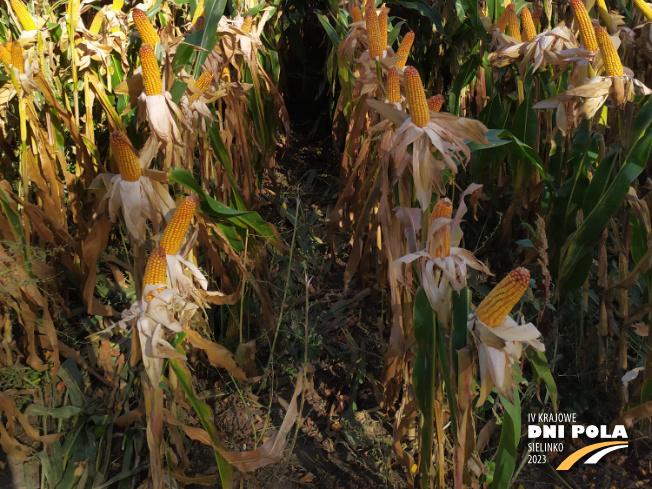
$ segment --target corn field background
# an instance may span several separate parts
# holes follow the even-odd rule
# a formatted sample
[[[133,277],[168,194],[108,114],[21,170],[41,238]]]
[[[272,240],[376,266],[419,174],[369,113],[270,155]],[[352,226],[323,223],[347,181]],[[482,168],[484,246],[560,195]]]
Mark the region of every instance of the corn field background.
[[[148,0],[141,2],[86,0],[1,0],[0,17],[0,488],[449,488],[635,488],[652,486],[652,166],[652,5],[642,0],[413,0]],[[584,437],[565,441],[563,450],[534,453],[527,437],[528,414],[573,413],[582,425],[626,426],[628,446],[590,464],[555,470],[566,457],[599,440]]]

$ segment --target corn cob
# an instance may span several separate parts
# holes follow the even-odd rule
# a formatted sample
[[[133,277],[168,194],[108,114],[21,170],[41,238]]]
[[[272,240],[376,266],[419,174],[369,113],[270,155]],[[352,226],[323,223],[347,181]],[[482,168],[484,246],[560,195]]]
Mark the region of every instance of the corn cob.
[[[537,35],[531,12],[528,8],[523,8],[521,11],[522,38],[523,41],[530,42]]]
[[[121,11],[124,5],[124,0],[113,0],[112,6],[111,10],[117,11]]]
[[[352,21],[353,23],[362,21],[362,13],[359,7],[355,6],[354,8],[353,6],[351,13]]]
[[[383,51],[385,51],[387,47],[388,27],[388,16],[386,12],[382,12],[378,17],[379,28],[380,36],[380,41]]]
[[[428,99],[428,107],[429,111],[440,112],[444,102],[444,98],[443,95],[439,94],[434,96],[433,96]]]
[[[213,79],[213,72],[210,70],[205,70],[200,76],[195,83],[195,86],[198,91],[203,92],[208,88]]]
[[[23,53],[23,49],[19,42],[16,41],[11,43],[11,51],[12,63],[13,67],[18,69],[19,73],[24,74],[24,66]]]
[[[621,61],[613,42],[606,29],[601,26],[597,26],[595,29],[597,40],[605,66],[607,76],[622,76],[624,73]]]
[[[596,0],[595,6],[597,11],[599,15],[606,27],[606,28],[611,35],[615,32],[615,27],[606,5],[605,0]]]
[[[142,68],[142,73],[146,95],[149,96],[157,95],[162,93],[162,85],[161,74],[158,62],[155,56],[154,49],[149,44],[143,44],[139,51]]]
[[[167,280],[167,263],[165,249],[161,246],[159,246],[151,252],[147,262],[143,278],[143,286],[162,284],[165,284]],[[149,293],[146,298],[147,302],[151,300],[154,294]],[[163,290],[163,286],[157,290],[159,290],[159,291]]]
[[[570,0],[571,7],[574,15],[575,20],[579,26],[580,35],[584,48],[595,53],[597,51],[598,47],[593,27],[583,0]]]
[[[222,81],[223,81],[226,83],[231,83],[231,79],[230,70],[228,66],[225,66],[222,70],[221,77]]]
[[[251,15],[247,15],[244,20],[244,22],[241,28],[242,32],[250,33],[253,23],[253,19]]]
[[[652,7],[651,7],[647,4],[645,0],[634,0],[634,3],[643,14],[648,22],[652,22]]]
[[[418,72],[413,66],[407,66],[404,70],[404,77],[409,110],[412,121],[417,127],[424,127],[430,120],[429,112],[423,87],[422,81]]]
[[[500,325],[525,292],[529,284],[530,272],[522,266],[513,271],[498,284],[485,298],[480,304],[477,309],[477,318],[489,327],[495,327]]]
[[[204,2],[204,0],[199,0],[197,3],[192,21],[192,25],[195,25],[199,18],[205,15]]]
[[[412,45],[415,38],[414,32],[410,31],[404,36],[396,54],[396,56],[402,58],[401,60],[396,63],[396,66],[400,68],[404,68]]]
[[[141,173],[141,168],[137,153],[127,136],[123,133],[119,131],[114,131],[110,137],[110,143],[122,180],[129,182],[134,182],[140,179]]]
[[[514,9],[509,9],[507,15],[509,30],[509,35],[517,40],[521,41],[521,37],[520,28],[519,24],[518,17]]]
[[[390,104],[400,104],[401,100],[400,93],[400,89],[399,74],[397,69],[393,67],[388,71],[387,80],[387,99]]]
[[[509,12],[514,10],[514,4],[508,4],[505,9],[496,23],[495,28],[499,30],[503,34],[508,24]]]
[[[98,34],[100,31],[102,27],[105,16],[104,12],[101,10],[96,13],[96,14],[89,29],[89,32],[93,34]]]
[[[368,46],[369,52],[371,59],[381,58],[384,47],[382,45],[379,20],[375,8],[367,4],[365,12]]]
[[[435,205],[429,219],[431,225],[436,218],[443,218],[449,219],[452,217],[453,205],[451,200],[447,198],[442,198]],[[450,227],[446,225],[443,246],[439,243],[434,251],[434,257],[450,256]]]
[[[29,12],[26,6],[19,0],[10,0],[11,7],[23,28],[24,30],[29,31],[36,30],[37,28],[36,24],[33,18]]]
[[[8,68],[9,68],[12,63],[12,56],[10,51],[11,47],[10,43],[6,44],[9,45],[9,50],[5,45],[1,44],[0,45],[0,59],[7,69]]]
[[[542,10],[540,9],[535,9],[532,13],[532,19],[536,29],[538,29],[540,25],[540,21],[542,14]]]
[[[182,244],[191,221],[194,215],[195,209],[199,202],[199,199],[197,195],[185,197],[175,211],[170,221],[167,225],[159,244],[164,248],[167,254],[173,255],[177,254]]]
[[[160,38],[146,14],[143,10],[137,8],[132,11],[133,20],[144,44],[148,44],[153,47],[157,45],[155,44],[161,42]]]

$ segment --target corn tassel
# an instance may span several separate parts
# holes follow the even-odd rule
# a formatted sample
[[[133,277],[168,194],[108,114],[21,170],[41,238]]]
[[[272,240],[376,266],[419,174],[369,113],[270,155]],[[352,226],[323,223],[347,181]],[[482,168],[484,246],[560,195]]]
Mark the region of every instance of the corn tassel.
[[[402,58],[401,60],[396,63],[396,66],[402,69],[405,67],[409,53],[415,38],[414,32],[410,31],[404,36],[396,54],[396,56]]]
[[[24,74],[24,66],[23,53],[23,49],[19,42],[15,41],[11,43],[11,49],[12,65],[18,70],[20,74]]]
[[[100,10],[96,14],[89,29],[89,32],[93,34],[99,34],[100,31],[102,27],[105,16],[104,12]]]
[[[611,38],[606,29],[601,26],[597,26],[595,29],[597,40],[604,63],[607,76],[622,76],[624,73],[622,63]]]
[[[508,4],[498,20],[495,25],[495,29],[498,29],[500,33],[504,33],[505,30],[508,24],[509,12],[514,10],[514,4]]]
[[[645,0],[634,0],[634,2],[636,6],[641,11],[648,22],[652,22],[652,7],[651,7],[647,4]]]
[[[606,5],[605,0],[596,0],[595,6],[597,11],[599,15],[606,27],[606,28],[611,35],[615,32],[615,27]]]
[[[452,201],[448,198],[441,198],[435,205],[432,211],[429,220],[431,226],[435,219],[442,218],[450,219],[452,216],[453,206]],[[438,243],[433,253],[435,257],[450,256],[450,227],[446,226],[444,231],[443,243]]]
[[[5,45],[1,44],[0,45],[0,59],[7,69],[9,69],[9,68],[12,63],[12,56],[10,51],[11,47],[9,42],[8,44],[9,46],[9,50]]]
[[[142,73],[146,96],[150,96],[157,95],[162,93],[162,82],[160,69],[152,46],[143,43],[139,51],[142,68]]]
[[[397,69],[393,67],[388,71],[387,80],[387,99],[390,104],[400,104],[401,101],[400,90],[399,74]]]
[[[429,111],[440,112],[444,102],[444,98],[443,95],[439,94],[434,96],[433,96],[428,99],[428,107]]]
[[[509,35],[517,40],[521,41],[521,35],[518,17],[514,9],[509,9],[507,15],[509,30]]]
[[[359,7],[355,6],[354,8],[353,6],[351,13],[352,21],[353,23],[362,21],[362,13]]]
[[[23,28],[24,30],[29,31],[36,30],[37,26],[33,18],[29,12],[26,6],[19,0],[10,0],[11,7]]]
[[[124,5],[124,0],[113,0],[112,6],[111,10],[117,11],[121,11]]]
[[[160,43],[161,39],[144,11],[137,8],[132,11],[133,20],[144,44],[147,44],[153,47],[156,46],[156,43]]]
[[[195,83],[195,86],[198,91],[203,92],[206,90],[212,81],[214,76],[212,70],[205,70],[200,76]]]
[[[159,244],[164,248],[167,254],[173,255],[177,254],[182,244],[189,226],[194,215],[196,207],[199,203],[199,199],[197,195],[185,197],[175,211],[170,221],[167,225]]]
[[[530,272],[522,266],[513,271],[498,284],[485,298],[480,304],[477,309],[477,318],[489,327],[495,327],[500,325],[512,309],[519,301],[525,292],[529,284]]]
[[[195,25],[199,18],[205,15],[204,2],[204,0],[199,0],[196,6],[193,18],[192,19],[192,25]]]
[[[167,280],[167,262],[165,250],[162,246],[159,246],[151,252],[147,262],[143,278],[143,287],[151,285],[165,284]],[[146,298],[147,302],[151,300],[154,294],[149,293]],[[157,289],[160,291],[164,289],[163,287]]]
[[[380,42],[384,52],[387,48],[388,26],[388,16],[386,12],[382,12],[378,17],[380,37]]]
[[[114,131],[110,137],[110,143],[119,172],[123,180],[129,182],[134,182],[140,179],[141,173],[141,169],[138,155],[128,137],[123,133],[119,131]]]
[[[598,48],[597,41],[595,35],[594,29],[583,0],[570,0],[571,7],[574,15],[575,20],[579,27],[580,35],[584,48],[595,53]]]
[[[382,45],[379,20],[375,8],[367,4],[365,12],[368,46],[370,57],[374,60],[381,57],[384,49]]]
[[[430,120],[429,112],[422,81],[418,72],[413,66],[407,66],[404,70],[404,77],[409,110],[412,121],[417,127],[424,127]]]
[[[534,24],[531,12],[528,8],[523,8],[521,11],[522,40],[528,42],[532,41],[533,38],[537,35],[536,28]]]

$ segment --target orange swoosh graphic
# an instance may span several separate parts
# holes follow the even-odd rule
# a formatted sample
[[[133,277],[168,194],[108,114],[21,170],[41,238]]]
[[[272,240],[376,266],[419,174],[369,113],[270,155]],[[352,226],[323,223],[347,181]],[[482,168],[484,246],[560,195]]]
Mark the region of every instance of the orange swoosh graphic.
[[[613,441],[611,442],[603,442],[594,444],[583,448],[572,454],[563,461],[557,468],[558,471],[570,469],[579,459],[588,454],[601,448],[620,444],[625,445],[629,444],[627,442],[619,441]]]

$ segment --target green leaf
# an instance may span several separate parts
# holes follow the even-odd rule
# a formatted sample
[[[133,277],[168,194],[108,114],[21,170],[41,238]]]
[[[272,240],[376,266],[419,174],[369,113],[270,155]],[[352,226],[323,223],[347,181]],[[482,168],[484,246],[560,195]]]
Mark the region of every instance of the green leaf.
[[[206,0],[204,5],[205,13],[205,24],[200,45],[205,51],[200,52],[195,65],[194,76],[196,79],[201,73],[201,69],[206,59],[215,46],[217,39],[217,26],[223,14],[226,4],[226,0]]]
[[[501,396],[501,403],[505,410],[502,422],[500,441],[496,457],[496,463],[493,480],[491,485],[492,489],[504,489],[509,487],[516,464],[517,460],[517,449],[521,433],[521,408],[518,390],[514,388],[514,404],[512,404],[506,399]]]
[[[457,376],[458,372],[458,357],[457,352],[466,346],[468,333],[467,326],[468,317],[470,312],[471,296],[471,292],[468,287],[464,287],[459,293],[452,291],[453,322],[451,336],[451,351],[454,369]]]
[[[170,92],[172,99],[175,104],[178,104],[186,90],[188,84],[179,80],[175,80],[170,90]]]
[[[616,213],[628,193],[632,181],[639,176],[646,166],[652,146],[652,98],[641,109],[635,121],[634,127],[641,135],[632,148],[620,170],[607,190],[577,230],[569,238],[562,251],[562,257],[560,277],[562,289],[569,290],[582,284],[588,274],[585,264],[588,256],[592,257],[592,253],[602,236],[603,232],[609,221]],[[643,133],[642,127],[642,120],[647,124]],[[583,262],[584,268],[578,267]]]
[[[419,287],[414,302],[413,324],[415,337],[417,345],[417,356],[414,363],[413,376],[414,391],[417,398],[423,421],[420,432],[421,440],[421,456],[424,461],[431,460],[434,432],[435,367],[436,338],[435,333],[435,316],[423,287]],[[432,463],[421,463],[422,475],[428,481]]]
[[[386,3],[400,5],[409,9],[415,10],[430,20],[439,34],[446,37],[446,32],[443,25],[443,20],[438,10],[424,0],[416,1],[390,0]]]
[[[330,23],[327,17],[320,13],[316,13],[319,20],[326,32],[334,47],[337,49],[341,40],[339,36],[336,31]]]
[[[82,413],[85,412],[81,408],[69,405],[56,408],[50,408],[39,405],[33,404],[26,407],[24,414],[28,416],[50,416],[57,419],[67,419]]]
[[[462,65],[455,78],[451,92],[449,95],[449,112],[455,115],[460,115],[459,104],[460,95],[463,88],[467,86],[472,81],[475,76],[477,68],[479,67],[482,61],[481,57],[478,55],[473,55]]]
[[[541,352],[531,347],[525,350],[525,353],[533,367],[536,374],[536,383],[539,379],[544,381],[552,402],[555,413],[557,410],[558,390],[550,369],[545,352]]]

